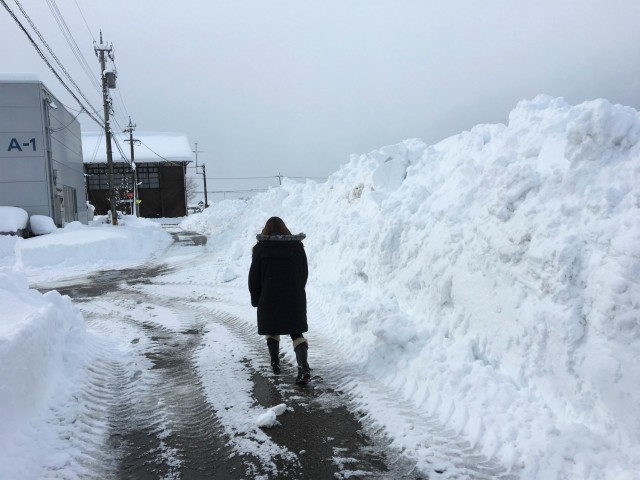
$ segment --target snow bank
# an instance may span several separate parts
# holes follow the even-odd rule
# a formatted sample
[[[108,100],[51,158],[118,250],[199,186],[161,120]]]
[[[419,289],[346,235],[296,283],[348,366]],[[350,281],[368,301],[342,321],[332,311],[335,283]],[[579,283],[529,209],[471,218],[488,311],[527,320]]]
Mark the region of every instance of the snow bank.
[[[9,443],[16,441],[18,432],[30,421],[39,416],[50,400],[51,391],[62,378],[71,376],[82,361],[86,334],[83,318],[71,303],[70,299],[55,292],[49,292],[43,295],[29,288],[25,277],[14,273],[10,274],[0,272],[0,303],[3,313],[0,328],[0,416],[0,451],[4,451]]]
[[[60,278],[60,275],[74,275],[106,268],[122,268],[142,263],[152,256],[164,250],[172,241],[171,236],[156,223],[140,218],[128,217],[117,226],[102,224],[86,226],[78,222],[73,222],[60,229],[55,230],[49,235],[29,239],[15,244],[15,257],[16,267],[26,272],[30,278],[44,279],[51,277]]]
[[[425,413],[435,415],[489,456],[496,456],[527,478],[635,479],[640,467],[640,323],[640,116],[636,110],[599,100],[572,106],[560,99],[540,96],[518,104],[510,115],[508,125],[481,125],[431,146],[413,139],[363,155],[356,155],[324,184],[287,182],[247,201],[224,201],[182,221],[183,228],[201,231],[212,237],[206,245],[222,259],[233,261],[239,277],[245,277],[255,236],[269,216],[280,215],[292,231],[304,231],[311,272],[308,294],[320,298],[323,314],[310,320],[311,329],[331,335],[351,358]],[[385,425],[402,443],[405,434]]]

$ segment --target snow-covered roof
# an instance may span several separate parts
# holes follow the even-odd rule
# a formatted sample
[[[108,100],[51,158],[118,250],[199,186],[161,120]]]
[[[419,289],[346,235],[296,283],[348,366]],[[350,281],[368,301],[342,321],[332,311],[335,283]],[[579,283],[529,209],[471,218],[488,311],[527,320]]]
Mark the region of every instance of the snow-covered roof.
[[[193,153],[187,134],[166,132],[134,131],[133,140],[140,140],[134,144],[134,159],[136,163],[189,162],[193,161]],[[82,139],[83,159],[84,163],[103,163],[107,162],[106,153],[106,144],[103,132],[82,132]],[[112,136],[112,158],[114,162],[130,161],[130,148],[128,140],[130,135],[117,133]],[[115,142],[120,145],[120,149],[124,152],[126,158],[124,160]]]
[[[37,74],[33,73],[27,73],[17,72],[15,73],[0,73],[0,82],[5,83],[44,83],[41,79]]]

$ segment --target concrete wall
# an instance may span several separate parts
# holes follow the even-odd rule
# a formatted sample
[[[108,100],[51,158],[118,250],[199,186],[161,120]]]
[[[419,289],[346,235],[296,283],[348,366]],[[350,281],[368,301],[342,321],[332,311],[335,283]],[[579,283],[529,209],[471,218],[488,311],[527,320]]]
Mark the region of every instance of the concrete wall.
[[[86,194],[84,184],[80,126],[78,122],[46,88],[40,81],[0,81],[0,205],[18,206],[26,210],[30,215],[38,214],[51,216],[59,227],[76,219],[87,224]],[[56,108],[51,107],[51,101]]]

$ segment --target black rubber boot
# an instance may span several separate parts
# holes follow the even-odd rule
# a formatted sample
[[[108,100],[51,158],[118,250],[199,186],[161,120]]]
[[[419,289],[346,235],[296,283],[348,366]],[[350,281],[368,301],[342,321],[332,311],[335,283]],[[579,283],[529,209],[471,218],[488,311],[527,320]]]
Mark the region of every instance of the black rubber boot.
[[[280,374],[281,370],[279,364],[279,341],[272,338],[268,338],[267,343],[271,360],[271,366],[273,370],[274,374]]]
[[[298,365],[298,374],[296,380],[296,384],[305,384],[311,379],[310,368],[307,360],[308,354],[308,344],[305,342],[297,346],[294,351],[295,351],[296,358]]]

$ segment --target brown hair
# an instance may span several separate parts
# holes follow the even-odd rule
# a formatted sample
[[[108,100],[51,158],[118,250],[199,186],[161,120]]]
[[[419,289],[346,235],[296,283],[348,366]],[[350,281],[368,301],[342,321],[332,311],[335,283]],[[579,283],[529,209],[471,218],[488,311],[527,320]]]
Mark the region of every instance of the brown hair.
[[[270,217],[267,221],[261,233],[263,235],[291,235],[291,233],[282,219],[278,217]]]

